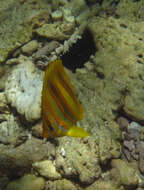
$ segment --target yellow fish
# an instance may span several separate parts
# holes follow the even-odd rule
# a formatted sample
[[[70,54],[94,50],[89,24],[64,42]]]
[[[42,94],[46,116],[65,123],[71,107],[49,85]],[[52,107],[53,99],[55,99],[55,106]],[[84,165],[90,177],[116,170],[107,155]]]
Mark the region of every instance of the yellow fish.
[[[90,135],[90,133],[79,127],[75,125],[77,121],[82,119],[84,111],[82,106],[78,100],[74,92],[74,89],[67,76],[63,66],[61,60],[57,60],[53,62],[52,62],[47,66],[44,77],[42,93],[42,109],[43,131],[43,136],[44,138],[51,137],[70,136],[77,137],[85,137]]]

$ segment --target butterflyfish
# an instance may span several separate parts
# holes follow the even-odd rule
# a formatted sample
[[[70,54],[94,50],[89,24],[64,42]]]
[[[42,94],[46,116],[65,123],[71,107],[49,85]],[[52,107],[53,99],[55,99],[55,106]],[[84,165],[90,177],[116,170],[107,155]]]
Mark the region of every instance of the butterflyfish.
[[[44,76],[42,94],[42,110],[43,132],[43,136],[44,138],[53,137],[70,136],[75,137],[85,137],[90,135],[91,134],[83,129],[83,128],[76,126],[76,122],[82,119],[84,114],[84,110],[81,104],[77,98],[74,91],[74,88],[70,82],[64,69],[64,67],[61,60],[57,60],[47,65],[46,70]]]

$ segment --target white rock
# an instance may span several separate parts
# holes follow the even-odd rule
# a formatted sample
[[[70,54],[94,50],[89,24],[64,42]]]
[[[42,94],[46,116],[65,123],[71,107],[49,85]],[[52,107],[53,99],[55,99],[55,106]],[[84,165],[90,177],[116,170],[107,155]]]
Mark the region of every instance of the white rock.
[[[19,127],[16,121],[15,120],[14,116],[13,115],[9,115],[7,118],[7,121],[1,122],[0,125],[0,139],[2,135],[3,137],[7,136],[11,136],[11,137],[15,135],[16,135],[16,131],[20,130],[19,129]]]
[[[75,23],[75,19],[74,16],[67,16],[69,17],[65,17],[64,20],[67,22],[75,24],[73,23]]]
[[[27,121],[31,121],[39,119],[41,116],[41,100],[42,80],[42,73],[38,72],[31,60],[30,60],[24,56],[19,57],[19,64],[13,69],[6,82],[5,92],[8,103],[10,103],[12,107],[15,107],[18,112],[22,115],[24,115]]]
[[[57,21],[62,19],[62,12],[59,10],[55,10],[57,11],[52,12],[51,16],[54,21]]]
[[[143,125],[142,127],[139,123],[135,122],[131,122],[128,126],[128,131],[134,129],[132,130],[136,130],[140,132],[143,127]]]

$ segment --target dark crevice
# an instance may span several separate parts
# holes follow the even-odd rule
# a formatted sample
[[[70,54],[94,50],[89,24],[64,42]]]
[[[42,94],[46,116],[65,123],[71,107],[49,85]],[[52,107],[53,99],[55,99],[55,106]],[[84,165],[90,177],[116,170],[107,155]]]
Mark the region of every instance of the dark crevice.
[[[62,177],[65,179],[69,180],[74,184],[79,186],[83,189],[86,188],[92,184],[96,181],[96,176],[95,179],[92,180],[94,181],[90,183],[82,182],[79,180],[79,175],[75,176],[68,176],[70,177],[63,175]]]
[[[98,5],[102,5],[103,1],[104,0],[97,0],[94,2],[93,0],[92,2],[88,0],[85,0],[85,1],[88,6],[92,6],[92,5],[97,3]]]
[[[130,124],[133,120],[134,121],[131,117],[130,118],[126,112],[125,114],[125,110],[124,112],[123,107],[122,107],[118,110],[118,114],[116,118],[115,119],[116,123],[118,121],[116,120],[120,117],[123,117],[127,119]]]
[[[12,112],[17,121],[19,125],[22,125],[22,127],[28,130],[30,129],[30,125],[32,127],[33,126],[39,122],[40,120],[39,118],[38,120],[31,122],[27,121],[27,118],[26,120],[25,115],[21,115],[20,112],[19,114],[15,107],[11,106],[11,104],[8,104],[8,106],[11,114]]]
[[[111,170],[111,159],[109,160],[105,163],[106,164],[100,163],[100,166],[102,173],[106,173],[106,172]]]
[[[81,39],[80,39],[71,47],[70,47],[68,52],[61,56],[62,62],[63,60],[63,65],[67,68],[73,72],[75,72],[77,68],[81,68],[84,67],[84,63],[89,60],[89,57],[94,54],[95,54],[96,50],[95,44],[93,38],[93,37],[90,31],[86,29],[83,34]]]

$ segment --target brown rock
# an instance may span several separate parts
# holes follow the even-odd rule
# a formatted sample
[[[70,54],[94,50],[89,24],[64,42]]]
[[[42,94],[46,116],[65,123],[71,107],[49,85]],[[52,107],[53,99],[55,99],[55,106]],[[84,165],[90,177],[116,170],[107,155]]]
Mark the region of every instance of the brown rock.
[[[36,51],[39,45],[37,41],[35,40],[33,40],[31,41],[26,44],[21,48],[23,53],[28,54],[26,55],[30,55],[35,51]]]
[[[118,123],[121,130],[124,131],[122,130],[126,131],[127,129],[127,127],[129,123],[127,119],[123,117],[119,117],[117,120],[117,124]]]

